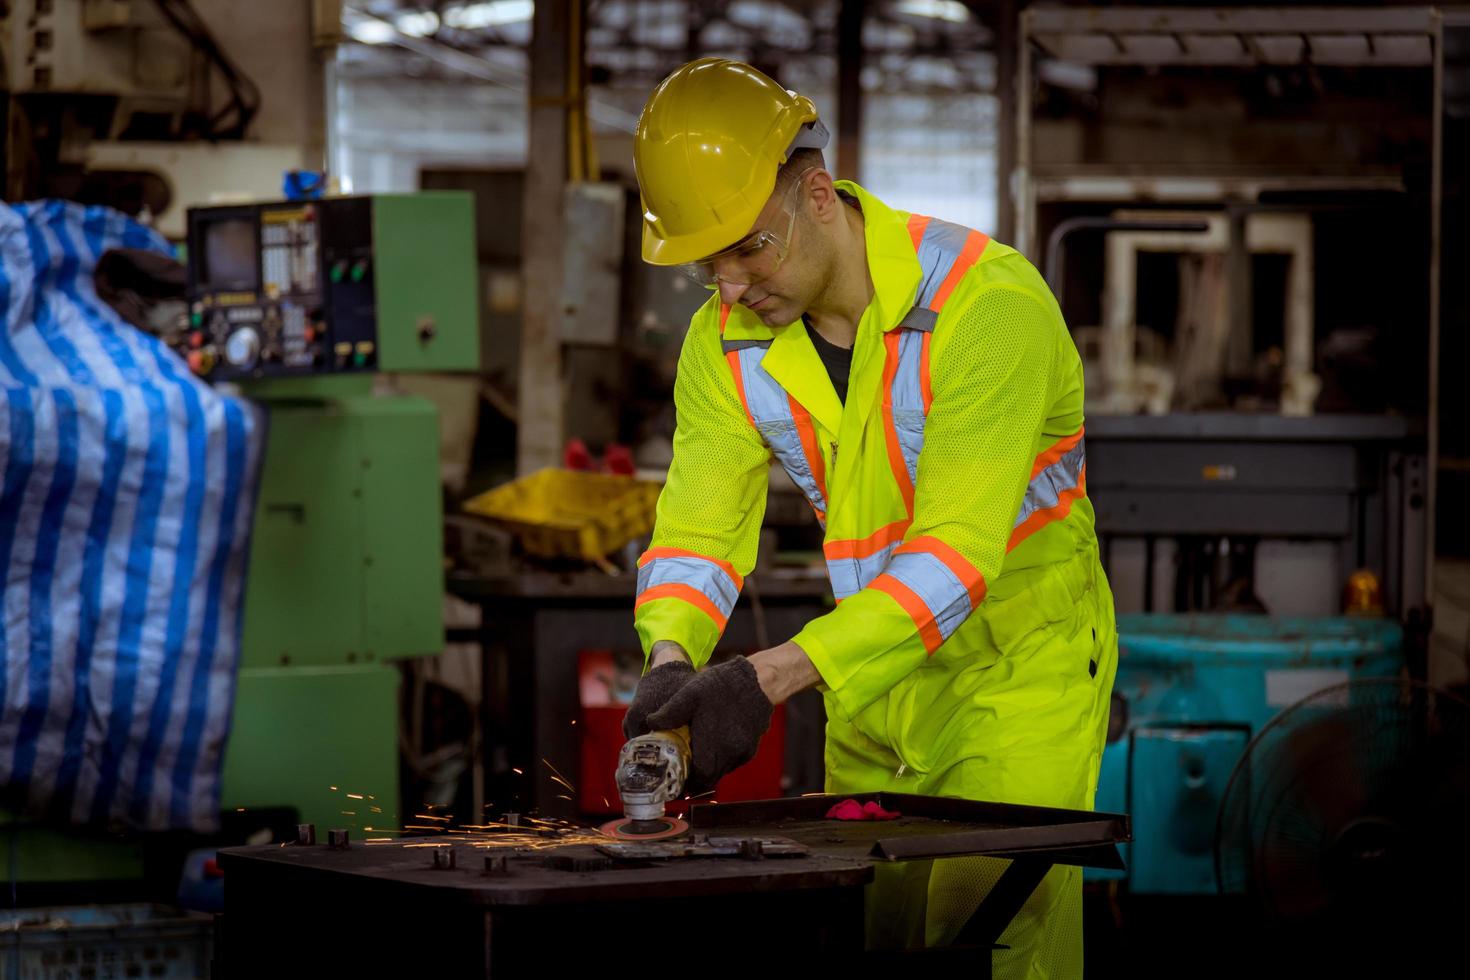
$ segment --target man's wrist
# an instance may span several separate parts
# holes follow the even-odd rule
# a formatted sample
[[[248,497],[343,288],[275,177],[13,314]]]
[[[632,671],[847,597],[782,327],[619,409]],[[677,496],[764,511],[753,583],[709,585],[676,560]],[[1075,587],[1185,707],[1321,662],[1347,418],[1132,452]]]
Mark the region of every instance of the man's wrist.
[[[680,644],[674,641],[665,640],[656,642],[650,650],[648,669],[651,670],[670,662],[683,662],[692,665],[692,660]]]
[[[753,654],[749,658],[756,672],[762,691],[773,704],[780,704],[795,694],[819,684],[822,679],[815,666],[802,648],[794,642],[789,641],[780,646]]]

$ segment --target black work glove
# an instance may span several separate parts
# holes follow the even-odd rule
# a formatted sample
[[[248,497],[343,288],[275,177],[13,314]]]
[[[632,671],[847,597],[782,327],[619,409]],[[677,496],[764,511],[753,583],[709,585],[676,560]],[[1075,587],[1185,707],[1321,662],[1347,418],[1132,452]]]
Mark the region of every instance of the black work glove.
[[[632,739],[658,729],[649,724],[649,715],[662,708],[678,690],[695,677],[695,668],[685,660],[674,660],[656,667],[641,678],[635,690],[635,696],[623,719],[623,731],[625,738]]]
[[[759,685],[755,668],[745,656],[738,656],[701,671],[679,689],[664,706],[647,719],[653,730],[669,730],[688,725],[690,729],[691,762],[685,790],[691,795],[698,795],[713,789],[720,778],[752,759],[756,753],[762,736],[770,725],[774,707]]]

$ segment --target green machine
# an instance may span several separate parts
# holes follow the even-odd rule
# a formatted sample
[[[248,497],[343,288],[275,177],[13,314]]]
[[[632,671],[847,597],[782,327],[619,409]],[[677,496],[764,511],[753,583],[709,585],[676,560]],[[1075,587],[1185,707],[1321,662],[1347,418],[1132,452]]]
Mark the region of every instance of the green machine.
[[[372,395],[372,372],[478,371],[479,362],[477,271],[472,196],[466,192],[428,192],[197,209],[189,213],[191,316],[189,336],[179,339],[194,367],[212,379],[233,380],[270,411],[245,598],[243,648],[232,730],[226,753],[222,808],[290,807],[319,828],[396,828],[398,821],[398,659],[435,654],[442,649],[443,548],[437,411],[421,397]]]
[[[245,592],[241,663],[224,768],[221,806],[225,811],[292,808],[324,837],[328,828],[347,827],[355,838],[398,826],[398,659],[437,654],[442,648],[442,536],[438,415],[433,403],[418,397],[374,394],[374,374],[476,371],[479,366],[477,271],[472,194],[446,191],[198,208],[189,212],[189,317],[168,340],[201,378],[238,385],[241,393],[266,407],[269,417]],[[138,845],[30,827],[6,872],[27,883],[141,878],[143,859]]]

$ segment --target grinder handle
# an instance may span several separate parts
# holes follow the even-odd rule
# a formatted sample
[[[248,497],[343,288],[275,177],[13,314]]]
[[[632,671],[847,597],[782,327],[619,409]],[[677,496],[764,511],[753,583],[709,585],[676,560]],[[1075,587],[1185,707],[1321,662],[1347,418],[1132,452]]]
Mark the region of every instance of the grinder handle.
[[[664,737],[675,743],[687,770],[690,756],[690,746],[691,736],[689,727],[685,725],[676,729],[659,731],[651,733],[654,737]]]

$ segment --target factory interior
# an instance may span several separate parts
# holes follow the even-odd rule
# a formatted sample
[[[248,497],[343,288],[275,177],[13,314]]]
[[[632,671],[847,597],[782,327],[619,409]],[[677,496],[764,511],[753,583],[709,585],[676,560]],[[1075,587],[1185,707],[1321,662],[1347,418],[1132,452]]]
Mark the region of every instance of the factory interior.
[[[1452,371],[1470,360],[1470,5],[969,0],[12,0],[0,3],[5,181],[0,218],[0,979],[153,978],[919,975],[1012,978],[1457,976],[1470,853],[1470,393]]]

